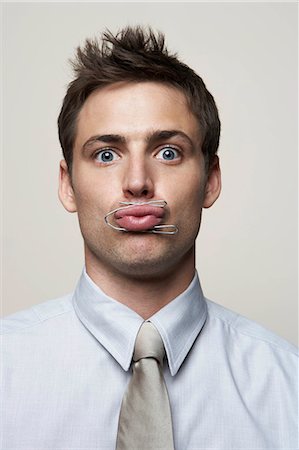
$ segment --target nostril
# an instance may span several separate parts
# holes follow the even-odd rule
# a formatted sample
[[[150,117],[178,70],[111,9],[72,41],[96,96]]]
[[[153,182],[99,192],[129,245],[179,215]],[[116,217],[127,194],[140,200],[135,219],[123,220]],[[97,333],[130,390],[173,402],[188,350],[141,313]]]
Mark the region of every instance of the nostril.
[[[134,190],[128,189],[128,191],[127,191],[130,196],[134,197],[138,196],[139,197],[145,197],[145,198],[149,196],[150,195],[150,191],[147,189],[142,190],[138,192],[137,192]]]

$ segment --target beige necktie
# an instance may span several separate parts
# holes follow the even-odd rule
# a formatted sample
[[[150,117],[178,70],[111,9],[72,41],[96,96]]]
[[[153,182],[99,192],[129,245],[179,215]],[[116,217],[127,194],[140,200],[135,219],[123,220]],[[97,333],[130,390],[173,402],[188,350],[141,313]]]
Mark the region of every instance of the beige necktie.
[[[168,396],[163,376],[163,360],[165,353],[163,342],[159,334],[154,325],[149,322],[144,322],[137,336],[133,358],[133,374],[123,398],[119,420],[116,450],[174,450],[173,441],[171,415]]]

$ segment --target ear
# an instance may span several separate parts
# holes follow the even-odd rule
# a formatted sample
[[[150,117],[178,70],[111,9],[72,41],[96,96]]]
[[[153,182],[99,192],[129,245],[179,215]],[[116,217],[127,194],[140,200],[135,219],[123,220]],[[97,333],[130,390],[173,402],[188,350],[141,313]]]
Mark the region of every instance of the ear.
[[[219,196],[221,191],[221,173],[219,163],[219,159],[217,155],[215,155],[214,159],[209,169],[206,183],[204,200],[203,205],[204,208],[208,208],[212,206]]]
[[[77,212],[75,196],[71,180],[71,176],[69,172],[67,164],[65,160],[60,161],[59,184],[59,190],[58,192],[59,198],[65,209],[69,212]]]

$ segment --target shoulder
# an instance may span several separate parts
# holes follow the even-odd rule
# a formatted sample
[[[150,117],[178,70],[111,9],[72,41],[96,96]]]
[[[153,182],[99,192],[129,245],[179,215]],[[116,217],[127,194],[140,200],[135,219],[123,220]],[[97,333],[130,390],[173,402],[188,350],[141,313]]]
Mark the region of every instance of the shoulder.
[[[258,348],[273,352],[278,354],[291,355],[298,358],[299,353],[298,348],[273,332],[253,321],[218,304],[206,299],[208,311],[209,320],[213,322],[214,326],[218,326],[227,339],[233,341],[237,341],[239,346],[245,345],[247,349]]]
[[[50,300],[49,300],[33,306],[29,308],[7,316],[1,319],[0,333],[4,335],[18,333],[40,326],[54,320],[59,317],[64,316],[73,311],[72,298],[73,294],[69,294],[59,298]]]

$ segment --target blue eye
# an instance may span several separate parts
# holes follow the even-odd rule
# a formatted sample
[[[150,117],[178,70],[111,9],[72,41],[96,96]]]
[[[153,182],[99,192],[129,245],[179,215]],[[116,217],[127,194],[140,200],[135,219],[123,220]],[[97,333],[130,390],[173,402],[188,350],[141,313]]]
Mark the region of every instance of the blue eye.
[[[160,159],[167,161],[171,161],[177,159],[179,156],[179,151],[175,149],[172,147],[166,147],[159,151],[158,155],[157,153],[157,158]]]
[[[119,158],[119,156],[112,150],[103,150],[99,152],[98,152],[95,157],[96,159],[97,160],[102,163],[109,163]]]

